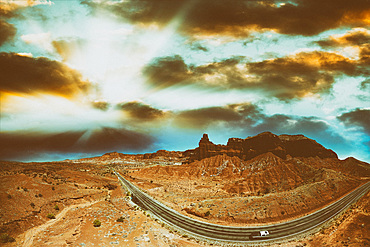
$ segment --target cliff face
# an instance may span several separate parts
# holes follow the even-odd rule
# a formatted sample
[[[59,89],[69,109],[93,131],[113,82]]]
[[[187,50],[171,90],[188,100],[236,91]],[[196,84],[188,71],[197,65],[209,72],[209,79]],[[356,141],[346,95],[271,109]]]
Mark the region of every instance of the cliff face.
[[[283,159],[286,159],[288,155],[292,157],[310,157],[331,158],[337,158],[337,154],[331,150],[327,149],[315,141],[302,135],[281,135],[279,136],[269,132],[265,132],[255,136],[244,139],[236,138],[229,138],[227,145],[217,145],[209,141],[208,135],[205,133],[199,143],[199,147],[195,149],[185,151],[184,156],[189,158],[189,162],[200,160],[214,156],[225,154],[231,157],[236,156],[243,160],[249,160],[261,154],[270,152]]]

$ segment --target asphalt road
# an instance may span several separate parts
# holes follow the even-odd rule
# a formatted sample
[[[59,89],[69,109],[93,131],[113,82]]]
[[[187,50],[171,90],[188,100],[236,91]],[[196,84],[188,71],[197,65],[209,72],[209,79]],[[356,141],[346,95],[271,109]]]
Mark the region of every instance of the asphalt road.
[[[119,174],[115,172],[118,177],[132,194],[133,200],[137,200],[143,209],[149,211],[164,222],[180,230],[196,237],[217,241],[236,243],[253,243],[260,242],[277,241],[303,234],[316,229],[340,213],[370,190],[370,182],[366,183],[342,198],[326,207],[306,216],[290,221],[282,223],[255,227],[236,227],[212,224],[194,219],[181,214],[157,201],[142,191],[130,182],[125,179]],[[254,237],[258,231],[267,230],[271,234],[263,237]]]

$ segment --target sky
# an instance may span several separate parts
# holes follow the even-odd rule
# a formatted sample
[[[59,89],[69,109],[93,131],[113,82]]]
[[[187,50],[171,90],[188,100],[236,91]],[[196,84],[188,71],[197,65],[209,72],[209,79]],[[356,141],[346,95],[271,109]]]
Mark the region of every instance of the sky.
[[[161,149],[181,151],[197,147],[203,133],[207,133],[211,141],[217,144],[225,144],[230,137],[246,138],[267,131],[277,134],[302,134],[335,151],[341,159],[351,156],[370,163],[370,0],[292,0],[288,1],[266,0],[131,0],[109,1],[48,0],[0,1],[0,160],[29,161],[45,161],[71,159],[101,155],[107,152],[138,153],[154,152]]]

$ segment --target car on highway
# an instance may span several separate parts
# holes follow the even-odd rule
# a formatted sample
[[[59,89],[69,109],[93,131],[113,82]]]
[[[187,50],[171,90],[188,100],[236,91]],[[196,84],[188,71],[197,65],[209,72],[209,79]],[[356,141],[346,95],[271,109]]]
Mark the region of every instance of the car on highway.
[[[252,233],[249,238],[251,239],[251,240],[265,237],[269,235],[270,234],[268,230],[267,232],[266,230],[264,231],[260,231]]]

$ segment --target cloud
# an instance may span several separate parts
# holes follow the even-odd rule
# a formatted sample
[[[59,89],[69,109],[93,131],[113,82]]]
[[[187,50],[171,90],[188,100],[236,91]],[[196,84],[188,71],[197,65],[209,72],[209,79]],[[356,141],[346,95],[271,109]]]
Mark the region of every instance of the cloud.
[[[45,33],[39,33],[22,35],[21,38],[24,42],[28,44],[32,44],[40,47],[44,49],[49,52],[53,52],[52,40],[51,33],[49,32]]]
[[[86,41],[82,39],[70,38],[71,39],[59,40],[55,40],[51,42],[51,43],[53,47],[56,51],[63,59],[65,61],[71,58],[72,55],[81,50],[84,45],[86,45]]]
[[[71,153],[98,154],[114,151],[143,150],[149,147],[153,144],[154,140],[151,136],[141,133],[125,129],[105,128],[88,131],[79,131],[58,133],[26,132],[16,132],[0,133],[0,160],[26,160],[38,159],[48,154],[52,154],[71,155]]]
[[[117,108],[126,113],[132,118],[139,120],[143,120],[148,121],[156,120],[164,118],[166,114],[164,111],[154,108],[149,105],[144,104],[140,102],[134,101],[132,102],[122,103],[117,106]]]
[[[33,159],[31,158],[40,157],[41,153],[48,152],[69,152],[75,144],[84,133],[85,132],[70,132],[50,134],[34,132],[12,132],[6,133],[0,133],[0,160],[24,160],[28,158]]]
[[[31,94],[37,92],[56,94],[64,96],[71,96],[76,93],[85,92],[92,86],[88,81],[84,81],[80,73],[59,62],[50,60],[42,57],[38,58],[33,58],[19,55],[12,53],[0,53],[0,73],[2,77],[0,84],[0,91],[7,91]]]
[[[191,45],[191,50],[198,51],[208,52],[209,51],[207,47],[204,46],[199,43],[195,42],[192,42]]]
[[[304,52],[285,57],[270,59],[259,62],[249,62],[243,57],[234,57],[199,66],[187,65],[180,56],[158,58],[144,69],[144,73],[148,78],[148,83],[156,87],[162,88],[176,86],[187,85],[191,84],[200,87],[220,89],[233,89],[255,91],[261,93],[266,96],[274,97],[286,101],[304,97],[315,94],[325,94],[329,93],[337,77],[344,75],[353,76],[365,76],[369,74],[368,68],[363,64],[368,63],[368,53],[364,52],[359,61],[349,59],[336,53],[315,51],[316,52]]]
[[[368,0],[359,0],[350,2],[346,0],[328,0],[324,2],[320,0],[315,0],[305,1],[295,0],[284,3],[280,1],[271,0],[261,1],[246,1],[242,0],[228,1],[209,0],[195,1],[189,0],[167,1],[137,0],[129,0],[116,2],[108,1],[93,2],[89,1],[83,1],[82,3],[90,7],[94,11],[103,11],[111,13],[118,18],[133,23],[143,25],[154,25],[164,26],[178,16],[183,16],[183,22],[179,29],[183,32],[191,35],[195,34],[212,35],[219,34],[240,37],[245,37],[249,35],[251,30],[262,30],[266,29],[275,30],[280,33],[294,35],[304,35],[308,36],[315,35],[324,31],[344,26],[350,27],[354,26],[361,27],[366,27],[369,14]]]
[[[148,149],[154,142],[154,138],[146,134],[134,131],[121,128],[122,129],[109,128],[105,127],[100,129],[91,131],[88,136],[87,140],[78,143],[74,150],[85,152],[108,152],[113,151],[134,150],[136,151]]]
[[[362,109],[358,108],[354,110],[343,114],[337,118],[345,124],[345,126],[350,127],[359,127],[368,135],[370,135],[370,110],[368,109]]]
[[[19,12],[23,9],[30,6],[41,5],[39,4],[46,5],[50,5],[53,3],[49,1],[28,0],[26,1],[1,1],[0,4],[0,19],[0,33],[0,46],[1,46],[6,42],[12,40],[15,36],[17,29],[11,24],[4,20],[12,18],[16,17],[20,17],[20,16]]]
[[[13,25],[6,22],[0,19],[0,45],[1,47],[4,43],[13,39],[16,33],[16,29]]]
[[[252,128],[255,133],[260,133],[265,131],[269,131],[280,134],[299,134],[299,133],[312,136],[316,136],[323,135],[324,133],[329,131],[330,127],[327,123],[315,117],[308,117],[292,116],[281,114],[277,114],[270,116],[264,116],[257,125]]]
[[[369,73],[370,57],[370,44],[367,44],[361,49],[360,54],[360,64],[364,66],[364,70],[368,71],[367,72],[366,76],[369,76],[370,72]]]
[[[255,76],[251,81],[249,87],[262,89],[266,93],[283,100],[287,100],[304,97],[310,94],[324,94],[329,92],[335,82],[335,78],[344,74],[351,76],[360,76],[364,72],[357,65],[356,61],[344,57],[335,53],[321,52],[316,51],[309,53],[300,53],[294,56],[280,58],[247,64],[248,71]]]
[[[343,35],[330,36],[329,38],[324,39],[315,42],[323,48],[328,49],[326,48],[331,48],[349,46],[360,46],[365,45],[370,43],[370,33],[369,31],[365,29],[360,28],[362,29],[357,28],[357,29],[352,30]]]
[[[360,87],[362,90],[366,90],[368,87],[370,90],[370,79],[368,79],[363,81],[362,81],[360,85]]]
[[[260,109],[256,106],[252,104],[248,103],[243,103],[239,104],[233,104],[225,106],[220,106],[187,110],[175,113],[174,120],[175,125],[179,126],[183,128],[198,129],[203,129],[213,125],[221,124],[236,125],[243,125],[248,122],[249,124],[254,123],[254,118],[257,118],[260,114]]]
[[[180,55],[174,55],[176,56],[165,57],[161,57],[157,58],[146,66],[143,70],[144,75],[147,77],[149,83],[155,87],[162,88],[170,87],[178,84],[183,83],[192,76],[189,74],[188,67]]]
[[[108,102],[104,101],[94,101],[90,104],[92,104],[93,108],[98,109],[104,111],[108,110],[108,109],[110,105]]]

